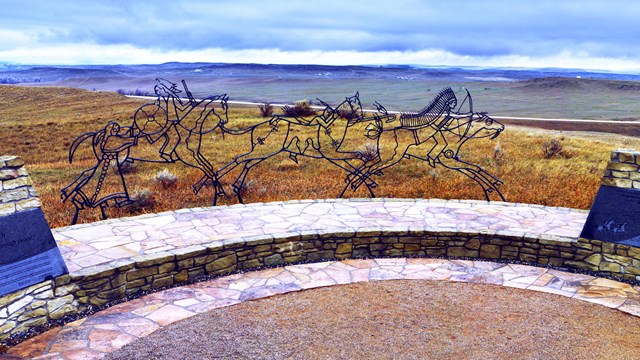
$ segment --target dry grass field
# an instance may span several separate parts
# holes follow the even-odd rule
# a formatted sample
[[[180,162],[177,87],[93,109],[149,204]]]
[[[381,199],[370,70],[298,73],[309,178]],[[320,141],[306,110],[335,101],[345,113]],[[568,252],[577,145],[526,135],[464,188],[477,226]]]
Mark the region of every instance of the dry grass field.
[[[68,161],[69,146],[77,136],[85,132],[101,130],[109,121],[116,121],[122,125],[131,124],[135,110],[146,102],[124,97],[115,93],[96,92],[67,88],[0,86],[0,155],[20,155],[24,160],[42,200],[44,213],[52,227],[70,225],[75,207],[60,200],[60,191],[84,170],[96,164],[87,141],[81,145],[71,165]],[[493,140],[475,140],[466,144],[461,156],[466,161],[477,164],[503,181],[502,192],[508,201],[587,209],[591,205],[611,150],[617,148],[640,148],[640,138],[608,134],[544,130],[509,125],[499,137]],[[337,197],[344,185],[345,173],[324,161],[299,157],[297,165],[286,154],[280,154],[255,167],[250,173],[243,191],[245,202],[263,202],[280,200]],[[147,206],[135,210],[111,208],[107,210],[108,216],[114,217],[191,207],[210,206],[214,190],[206,188],[198,196],[194,195],[191,186],[202,177],[200,171],[180,163],[166,164],[137,163],[134,169],[126,174],[126,182],[131,194],[147,189],[153,200]],[[374,180],[379,184],[375,196],[403,198],[484,199],[481,188],[468,178],[450,170],[430,167],[425,161],[404,160]],[[202,146],[205,154],[216,167],[227,162],[249,144],[245,137],[224,135],[217,131],[208,135]],[[262,120],[257,109],[230,106],[228,127],[244,127]],[[351,128],[349,147],[364,149],[367,140],[358,129]],[[179,179],[173,186],[153,181],[154,176],[164,169],[172,173]],[[99,210],[81,211],[79,222],[99,221]],[[230,187],[238,171],[227,175],[221,180],[228,194],[233,194]],[[543,149],[555,140],[559,146],[558,154],[546,157]],[[365,188],[353,192],[348,191],[345,197],[369,197]],[[218,204],[233,204],[238,201],[232,195],[219,199]],[[150,148],[145,150],[148,157],[157,156],[157,149]]]

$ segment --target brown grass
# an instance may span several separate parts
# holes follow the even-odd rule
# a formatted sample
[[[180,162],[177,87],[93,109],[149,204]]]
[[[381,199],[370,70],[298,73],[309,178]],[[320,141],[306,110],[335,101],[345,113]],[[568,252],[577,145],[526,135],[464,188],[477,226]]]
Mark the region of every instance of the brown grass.
[[[60,201],[60,190],[69,183],[83,170],[96,164],[87,143],[81,146],[72,165],[67,162],[69,145],[80,133],[102,129],[107,122],[115,120],[124,125],[130,124],[135,110],[144,102],[112,93],[99,93],[67,88],[34,88],[0,85],[0,128],[2,132],[0,154],[23,156],[42,201],[45,214],[52,227],[68,225],[72,217],[74,206]],[[630,137],[546,131],[514,126],[509,126],[495,141],[470,141],[462,154],[464,160],[478,164],[505,182],[501,189],[508,201],[586,209],[591,205],[611,150],[620,147],[640,147],[640,139]],[[251,170],[243,191],[245,202],[262,202],[295,199],[336,197],[344,186],[345,173],[324,161],[300,157],[297,164],[281,153]],[[480,187],[464,176],[443,168],[432,169],[427,163],[415,160],[404,160],[375,179],[379,186],[375,191],[377,197],[484,199]],[[212,189],[206,188],[196,197],[190,186],[201,178],[200,170],[180,164],[139,163],[136,171],[125,175],[130,193],[147,188],[153,194],[155,206],[141,210],[153,212],[189,207],[210,206],[213,194]],[[224,164],[248,145],[243,138],[215,133],[207,137],[204,147],[205,155],[217,166]],[[244,108],[232,106],[229,111],[230,127],[246,126],[262,120],[257,107]],[[165,167],[178,177],[177,187],[167,189],[151,179]],[[563,149],[562,155],[544,159],[543,145],[553,139],[559,140]],[[350,128],[352,140],[344,146],[363,149],[370,140],[361,136],[363,129]],[[99,210],[81,212],[80,223],[99,220]],[[227,193],[232,194],[230,186],[238,172],[234,171],[222,179]],[[131,211],[111,208],[107,212],[110,217],[127,216]],[[369,197],[366,189],[362,188],[355,192],[348,191],[345,197]],[[232,204],[238,202],[232,195],[219,200],[219,204]],[[151,147],[145,152],[150,156],[156,155],[158,150]]]

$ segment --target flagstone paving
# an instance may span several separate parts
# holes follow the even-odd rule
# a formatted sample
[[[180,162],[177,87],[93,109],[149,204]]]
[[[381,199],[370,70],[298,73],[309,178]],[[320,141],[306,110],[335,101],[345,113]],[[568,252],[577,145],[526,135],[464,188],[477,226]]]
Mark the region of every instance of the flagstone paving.
[[[582,210],[547,207],[536,205],[495,202],[447,200],[395,199],[309,200],[185,209],[171,212],[110,220],[55,229],[53,233],[68,267],[71,272],[121,259],[229,239],[287,233],[302,233],[310,231],[321,231],[325,232],[369,230],[420,230],[498,233],[512,235],[537,234],[572,240],[577,238],[586,220],[587,212]]]
[[[476,201],[401,199],[351,199],[347,200],[310,200],[186,209],[175,211],[78,225],[52,230],[71,274],[98,266],[107,267],[119,260],[202,244],[222,243],[242,237],[348,231],[441,231],[496,234],[550,238],[575,242],[587,218],[587,211],[523,204]],[[487,283],[551,293],[597,303],[636,315],[640,315],[640,298],[636,287],[614,281],[542,268],[477,261],[402,258],[398,259],[348,260],[290,266],[228,276],[200,283],[169,289],[120,304],[30,339],[10,349],[7,354],[26,358],[77,359],[96,358],[169,324],[209,310],[245,301],[293,291],[355,282],[400,279],[425,279]]]
[[[592,276],[530,266],[479,261],[413,258],[347,260],[295,265],[227,276],[186,286],[169,289],[116,305],[87,317],[39,335],[9,349],[7,355],[28,358],[45,359],[96,359],[162,327],[204,312],[246,301],[294,291],[356,282],[404,279],[420,279],[491,284],[545,292],[615,308],[636,316],[640,316],[640,287]]]

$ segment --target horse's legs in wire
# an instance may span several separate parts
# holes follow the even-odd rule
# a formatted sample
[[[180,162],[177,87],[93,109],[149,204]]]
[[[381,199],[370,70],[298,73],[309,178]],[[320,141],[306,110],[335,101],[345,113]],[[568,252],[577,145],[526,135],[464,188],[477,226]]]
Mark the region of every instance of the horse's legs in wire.
[[[205,174],[193,185],[192,186],[193,190],[196,195],[199,193],[203,186],[204,187],[205,186],[207,182],[210,178],[207,174]]]
[[[402,154],[396,151],[392,152],[390,157],[386,158],[382,158],[380,154],[381,160],[369,167],[369,169],[365,173],[359,174],[352,184],[352,188],[355,190],[361,186],[371,175],[376,175],[380,176],[383,175],[382,170],[386,169],[396,164],[402,160],[404,152],[406,152],[406,147],[402,153]]]
[[[392,166],[401,161],[408,148],[415,143],[415,138],[412,136],[408,139],[405,133],[399,134],[395,131],[382,132],[378,141],[378,155],[379,161],[371,165],[365,174],[356,179],[352,186],[354,190],[361,186],[364,180],[373,175],[381,176],[383,170]],[[396,144],[389,146],[383,146],[380,144]],[[386,141],[383,137],[387,137]]]
[[[454,156],[450,158],[460,163],[465,165],[462,166],[467,169],[476,176],[482,179],[482,181],[491,187],[494,188],[503,184],[503,182],[492,175],[477,165],[473,164],[463,161],[458,158]]]
[[[77,224],[78,217],[79,215],[80,209],[76,204],[75,208],[75,212],[72,221],[71,225],[73,225]]]
[[[217,204],[218,195],[223,194],[224,192],[224,190],[218,179],[212,179],[212,181],[214,184],[214,192],[213,197],[212,206],[216,206]]]
[[[78,200],[77,198],[78,194],[77,194],[72,198],[72,202],[75,208],[75,212],[71,224],[74,225],[76,224],[78,219],[80,210],[84,209],[84,204],[82,200]]]
[[[435,163],[444,150],[448,144],[444,136],[440,130],[431,137],[435,143],[431,149],[425,154],[427,161],[431,167],[435,168]]]
[[[342,198],[349,187],[351,187],[354,191],[358,189],[360,185],[364,183],[367,188],[369,192],[371,197],[375,197],[373,190],[373,188],[377,187],[377,183],[369,176],[370,174],[368,170],[364,171],[362,169],[368,169],[365,162],[359,167],[356,168],[345,160],[344,162],[349,165],[344,167],[337,164],[336,165],[342,168],[348,172],[345,186],[341,192],[338,197]],[[359,181],[358,186],[353,182]]]
[[[249,171],[255,166],[265,160],[263,157],[259,159],[253,159],[245,162],[243,168],[241,172],[232,186],[234,192],[236,193],[239,203],[244,203],[242,199],[242,192],[244,188],[244,184]]]
[[[98,167],[98,164],[92,168],[83,171],[71,184],[66,187],[62,189],[62,197],[63,201],[65,200],[75,192],[80,191],[89,181],[94,174]],[[67,190],[73,187],[70,192]]]

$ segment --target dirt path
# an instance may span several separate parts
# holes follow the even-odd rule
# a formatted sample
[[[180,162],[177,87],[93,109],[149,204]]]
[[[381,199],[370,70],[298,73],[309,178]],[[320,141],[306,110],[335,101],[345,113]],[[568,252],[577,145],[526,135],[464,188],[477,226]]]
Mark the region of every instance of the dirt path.
[[[209,312],[172,325],[128,345],[111,355],[108,359],[195,359],[210,358],[237,359],[396,359],[452,358],[461,359],[637,359],[640,351],[640,319],[612,309],[550,294],[489,285],[421,280],[398,280],[344,285],[292,293],[245,303]]]

